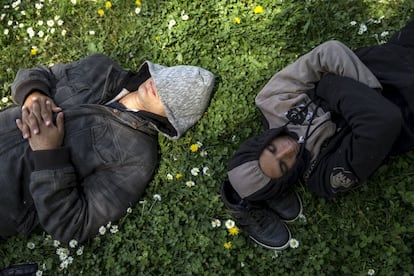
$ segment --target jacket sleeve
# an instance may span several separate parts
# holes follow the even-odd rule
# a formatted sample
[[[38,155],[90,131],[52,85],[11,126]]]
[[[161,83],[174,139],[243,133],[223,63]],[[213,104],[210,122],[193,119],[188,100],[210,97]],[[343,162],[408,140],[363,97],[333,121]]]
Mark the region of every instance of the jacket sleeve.
[[[17,73],[14,81],[11,86],[12,100],[17,104],[22,105],[24,101],[29,94],[34,91],[38,91],[50,97],[50,90],[52,83],[53,75],[48,67],[44,66],[39,66],[34,68],[26,69],[20,69]]]
[[[70,160],[69,151],[66,147],[58,149],[32,152],[33,156],[34,170],[31,175],[30,191],[37,211],[40,223],[47,232],[55,239],[66,242],[72,239],[82,242],[98,235],[100,227],[116,221],[126,213],[127,208],[133,205],[142,197],[145,188],[150,181],[154,172],[155,162],[133,160],[99,168],[83,179],[79,179]]]
[[[285,115],[284,112],[293,106],[303,103],[304,93],[307,91],[315,88],[315,84],[327,73],[333,73],[337,75],[345,76],[359,81],[373,88],[381,88],[381,85],[377,79],[371,72],[347,46],[338,41],[328,41],[318,46],[306,54],[300,57],[294,62],[275,74],[267,84],[262,89],[255,99],[256,105],[269,123],[270,128],[279,126],[284,124]]]
[[[386,157],[400,132],[402,121],[402,116],[398,107],[389,101],[378,92],[359,82],[346,77],[328,74],[319,83],[315,93],[326,102],[328,109],[333,112],[338,114],[346,121],[349,131],[339,139],[331,141],[336,144],[328,146],[326,151],[321,154],[308,181],[309,189],[322,196],[331,197],[358,186],[372,174]]]
[[[68,98],[72,98],[76,97],[77,100],[73,100],[76,104],[91,103],[96,103],[104,97],[104,93],[110,93],[109,97],[113,97],[112,93],[119,92],[118,86],[124,79],[128,71],[124,70],[112,59],[102,54],[94,54],[70,63],[62,63],[56,64],[50,67],[45,66],[41,66],[25,69],[20,69],[17,73],[11,88],[12,98],[15,103],[21,105],[29,94],[34,91],[38,91],[52,98],[58,106]],[[81,96],[77,94],[92,94]]]

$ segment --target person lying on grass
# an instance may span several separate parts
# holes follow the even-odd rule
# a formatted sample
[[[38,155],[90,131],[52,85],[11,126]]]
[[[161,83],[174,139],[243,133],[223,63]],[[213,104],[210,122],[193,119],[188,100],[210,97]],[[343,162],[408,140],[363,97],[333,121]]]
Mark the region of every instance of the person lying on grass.
[[[153,176],[158,160],[158,132],[175,140],[199,120],[207,107],[214,83],[214,74],[202,68],[193,66],[179,66],[167,67],[146,61],[136,73],[123,69],[109,57],[98,53],[71,63],[55,65],[49,68],[44,66],[19,70],[12,86],[12,97],[17,105],[0,112],[0,164],[2,173],[0,177],[0,237],[5,238],[19,234],[27,235],[39,226],[55,239],[64,242],[74,239],[82,242],[96,235],[100,226],[116,221],[139,200]]]
[[[328,41],[318,46],[273,76],[256,97],[255,102],[263,117],[265,132],[242,143],[228,164],[228,174],[222,185],[222,198],[227,208],[233,213],[242,229],[257,243],[267,248],[281,250],[288,246],[291,235],[286,223],[295,220],[302,211],[302,203],[294,188],[300,182],[317,195],[328,198],[336,197],[362,185],[387,157],[404,153],[414,145],[414,21],[410,21],[385,44],[357,49],[353,51],[339,41]]]

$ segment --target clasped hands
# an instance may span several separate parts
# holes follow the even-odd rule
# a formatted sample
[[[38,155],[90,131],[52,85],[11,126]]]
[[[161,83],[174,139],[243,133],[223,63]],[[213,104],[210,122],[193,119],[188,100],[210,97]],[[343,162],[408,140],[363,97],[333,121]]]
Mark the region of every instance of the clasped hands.
[[[16,124],[22,133],[23,139],[28,139],[30,147],[33,151],[40,150],[48,150],[58,148],[63,144],[64,132],[64,116],[61,108],[56,106],[53,100],[49,97],[39,92],[32,92],[26,99],[22,107],[22,118],[16,119]],[[57,112],[56,122],[53,121],[53,114]]]

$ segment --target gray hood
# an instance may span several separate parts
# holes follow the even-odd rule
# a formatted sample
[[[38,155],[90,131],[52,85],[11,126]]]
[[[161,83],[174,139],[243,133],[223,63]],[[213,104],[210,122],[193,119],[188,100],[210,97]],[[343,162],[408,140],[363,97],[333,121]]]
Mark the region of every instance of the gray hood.
[[[161,100],[165,108],[168,120],[177,131],[177,136],[171,137],[163,132],[163,134],[171,139],[178,139],[201,118],[208,105],[214,84],[214,75],[209,71],[199,67],[193,66],[186,66],[182,65],[169,67],[153,63],[149,61],[145,61],[138,71],[143,68],[147,67],[156,87]]]

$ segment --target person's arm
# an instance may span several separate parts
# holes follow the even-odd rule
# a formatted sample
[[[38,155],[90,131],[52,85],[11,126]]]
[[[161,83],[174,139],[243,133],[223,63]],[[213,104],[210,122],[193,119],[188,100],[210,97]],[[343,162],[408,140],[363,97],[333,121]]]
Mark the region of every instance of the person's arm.
[[[20,69],[17,73],[11,88],[12,96],[13,101],[21,106],[31,112],[33,107],[33,102],[37,100],[42,110],[46,110],[46,103],[48,102],[54,112],[62,111],[55,103],[50,92],[50,87],[51,89],[53,75],[47,66],[40,66],[29,69]],[[43,119],[47,124],[51,124],[52,118],[49,112],[42,111]],[[23,125],[22,132],[23,137],[26,139],[30,137],[29,125]],[[32,123],[31,127],[34,129],[39,130],[39,126]]]
[[[141,156],[131,155],[134,160],[131,159],[104,165],[97,168],[86,177],[80,179],[72,162],[69,148],[62,147],[64,134],[63,113],[58,113],[55,124],[48,125],[40,121],[40,106],[35,101],[33,113],[23,109],[21,121],[37,120],[41,131],[37,134],[32,133],[28,140],[32,150],[30,159],[33,165],[33,170],[31,174],[29,187],[40,223],[47,232],[55,239],[66,242],[72,239],[82,242],[97,235],[99,227],[118,220],[126,211],[128,207],[135,203],[142,195],[146,186],[150,181],[155,168],[155,163]],[[18,126],[21,130],[21,124],[17,123]]]
[[[14,80],[11,87],[12,98],[15,103],[19,105],[23,105],[27,97],[33,92],[37,92],[50,98],[52,98],[50,91],[53,84],[53,75],[49,67],[43,66],[38,66],[33,68],[23,69],[19,69]]]
[[[38,66],[33,68],[21,69],[18,71],[11,87],[12,97],[13,101],[17,104],[22,105],[32,92],[38,92],[52,99],[57,105],[61,105],[63,101],[73,96],[81,93],[84,97],[76,97],[77,101],[73,104],[99,103],[95,101],[102,98],[104,92],[104,88],[111,90],[106,93],[115,93],[111,89],[118,88],[119,84],[123,82],[127,72],[120,67],[116,62],[106,55],[100,54],[94,54],[69,63],[59,63],[50,67],[42,66]],[[112,82],[107,83],[108,77]]]
[[[104,98],[103,93],[108,93],[107,98],[115,95],[117,86],[122,81],[126,74],[118,64],[107,56],[100,54],[94,54],[70,63],[60,63],[50,67],[42,66],[19,70],[11,87],[12,97],[13,101],[21,106],[31,112],[35,99],[40,105],[44,122],[50,123],[52,118],[46,110],[46,102],[50,105],[53,111],[57,112],[61,111],[60,105],[69,102],[72,104],[97,103]],[[32,123],[32,125],[23,126],[22,134],[24,138],[30,137],[30,128],[35,129],[40,129],[37,125]],[[112,77],[111,81],[107,80]]]
[[[126,214],[127,208],[132,206],[142,197],[145,188],[151,179],[151,173],[154,169],[150,162],[137,161],[99,169],[95,171],[85,179],[78,179],[75,169],[70,160],[69,149],[65,148],[59,148],[54,150],[38,151],[33,154],[35,169],[31,175],[30,191],[35,204],[40,223],[45,230],[55,239],[66,242],[72,239],[83,242],[98,235],[100,226],[105,226],[110,222],[116,223],[122,216]]]
[[[350,131],[343,136],[339,142],[335,137],[331,140],[335,145],[326,147],[330,151],[322,152],[308,181],[309,189],[322,196],[332,197],[357,186],[367,179],[379,166],[388,154],[401,129],[402,117],[399,108],[373,89],[361,83],[350,78],[329,74],[322,78],[316,89],[316,95],[324,100],[328,109],[332,112],[339,114],[346,122],[349,127]]]
[[[256,105],[270,124],[269,127],[277,127],[284,124],[285,116],[285,112],[294,105],[302,104],[305,97],[304,93],[314,88],[316,83],[327,73],[333,73],[337,75],[344,76],[357,80],[372,88],[381,88],[381,85],[376,78],[371,72],[348,47],[338,41],[328,41],[318,46],[308,53],[300,57],[293,63],[289,65],[274,75],[270,81],[265,85],[256,98]]]

